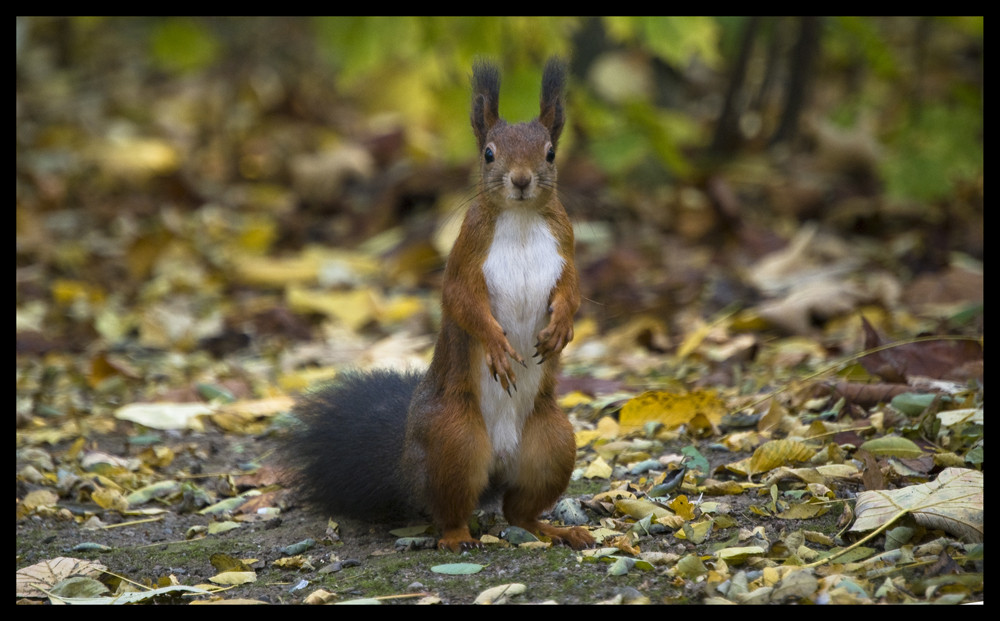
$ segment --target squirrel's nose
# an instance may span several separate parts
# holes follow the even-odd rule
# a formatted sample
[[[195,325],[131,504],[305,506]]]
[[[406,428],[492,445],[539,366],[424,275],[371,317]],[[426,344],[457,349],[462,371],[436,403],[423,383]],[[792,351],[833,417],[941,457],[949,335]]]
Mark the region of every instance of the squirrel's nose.
[[[521,171],[519,172],[512,172],[510,176],[510,180],[513,186],[522,191],[526,189],[530,186],[532,179],[531,173]]]

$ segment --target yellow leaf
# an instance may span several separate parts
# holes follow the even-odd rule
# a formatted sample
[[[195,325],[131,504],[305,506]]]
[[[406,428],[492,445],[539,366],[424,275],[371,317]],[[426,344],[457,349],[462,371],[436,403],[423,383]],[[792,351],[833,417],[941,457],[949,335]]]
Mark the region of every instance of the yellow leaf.
[[[99,506],[104,509],[113,509],[119,511],[124,511],[128,509],[129,504],[125,497],[118,490],[102,488],[100,488],[91,493],[91,499]]]
[[[393,323],[406,321],[424,311],[426,307],[423,299],[417,296],[398,296],[392,298],[385,304],[381,310],[380,316],[384,321]]]
[[[252,571],[227,571],[214,576],[208,579],[213,583],[225,585],[237,585],[251,583],[256,581],[256,573]]]
[[[142,451],[140,456],[144,464],[156,469],[162,469],[170,465],[173,461],[175,457],[175,453],[170,447],[164,446],[152,446]]]
[[[673,534],[679,539],[685,539],[693,543],[703,543],[711,533],[715,521],[711,519],[705,519],[700,522],[694,523],[687,523],[683,524],[681,529]]]
[[[576,448],[582,448],[588,445],[592,442],[600,437],[600,432],[596,430],[582,430],[575,432]]]
[[[745,431],[743,432],[732,432],[727,434],[721,441],[724,446],[733,452],[749,451],[755,448],[765,440],[765,436],[756,431]]]
[[[336,291],[328,292],[311,290],[296,286],[290,286],[287,291],[287,299],[290,309],[299,312],[317,312],[336,319],[347,327],[355,330],[359,329],[374,318],[376,310],[376,295],[373,290],[364,288],[347,291]]]
[[[812,497],[808,501],[792,505],[787,510],[777,513],[776,516],[782,519],[811,519],[825,514],[829,510],[829,505],[820,500]]]
[[[578,405],[585,404],[592,402],[593,398],[583,392],[577,391],[573,391],[560,398],[558,402],[560,407],[566,409],[570,409]]]
[[[100,303],[104,298],[103,291],[96,287],[81,281],[66,279],[56,279],[51,286],[51,294],[54,301],[61,306],[67,306],[79,300],[85,301],[91,303]]]
[[[789,415],[787,410],[780,403],[777,399],[771,399],[768,410],[761,418],[758,423],[757,429],[761,431],[766,431],[777,428],[783,419]]]
[[[331,381],[336,377],[339,371],[337,367],[328,366],[323,367],[295,370],[278,377],[278,384],[281,389],[287,392],[295,393],[304,391],[311,386]]]
[[[631,517],[638,519],[642,519],[651,514],[658,519],[662,517],[672,516],[672,514],[669,510],[647,500],[641,499],[632,500],[626,499],[621,499],[615,502],[615,508],[620,512]]]
[[[175,148],[167,141],[155,138],[127,137],[109,141],[97,149],[97,157],[108,172],[125,177],[144,178],[154,175],[166,174],[176,169],[181,158]]]
[[[612,468],[602,458],[598,457],[588,466],[583,475],[586,478],[600,478],[605,479],[609,478],[612,472]]]
[[[676,530],[680,528],[684,525],[685,521],[681,516],[671,514],[671,515],[658,516],[654,519],[656,523],[667,527]]]
[[[742,547],[736,547],[720,549],[715,554],[718,559],[726,561],[727,563],[736,565],[745,562],[749,557],[753,556],[764,555],[766,550],[759,546],[746,546]]]
[[[742,483],[737,481],[713,481],[698,489],[709,495],[719,496],[722,495],[738,495],[742,493],[750,487],[758,487],[753,484]]]
[[[28,493],[20,503],[26,510],[30,511],[40,507],[53,506],[57,504],[58,500],[58,494],[49,490],[40,489]]]
[[[613,417],[605,416],[598,421],[596,426],[601,438],[610,440],[617,438],[620,434],[620,429],[619,424]]]
[[[253,417],[267,417],[276,415],[291,410],[296,401],[291,397],[285,396],[276,396],[267,398],[238,401],[220,406],[220,411],[235,413],[241,415]]]
[[[232,264],[235,270],[234,279],[245,284],[278,287],[315,281],[319,268],[319,263],[314,256],[304,256],[282,259],[271,257],[248,255],[241,255],[233,259]]]
[[[670,509],[686,520],[690,520],[694,519],[694,507],[685,495],[679,495],[667,504]]]
[[[278,235],[276,223],[273,218],[257,217],[249,220],[244,226],[237,239],[237,246],[242,250],[252,254],[263,254],[267,252]]]
[[[684,359],[700,345],[706,337],[714,329],[715,325],[700,322],[700,325],[692,332],[686,336],[680,345],[677,350],[677,358]]]
[[[800,462],[808,460],[816,452],[803,443],[792,440],[782,439],[767,442],[756,449],[750,460],[749,469],[749,474],[757,474],[791,462]]]
[[[621,411],[620,420],[621,427],[628,432],[640,429],[648,422],[660,422],[669,429],[689,424],[714,428],[721,422],[722,417],[726,412],[726,406],[714,390],[699,390],[688,393],[681,394],[662,391],[652,391],[646,392],[626,402]]]

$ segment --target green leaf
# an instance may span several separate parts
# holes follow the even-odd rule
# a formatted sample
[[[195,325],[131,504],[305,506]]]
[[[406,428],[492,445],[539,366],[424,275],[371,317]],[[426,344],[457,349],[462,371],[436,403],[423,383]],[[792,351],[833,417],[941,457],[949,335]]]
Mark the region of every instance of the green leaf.
[[[923,451],[913,442],[905,438],[894,436],[885,436],[868,441],[862,444],[860,448],[878,456],[894,457],[906,459],[917,458],[923,455]]]
[[[452,563],[438,565],[431,567],[431,571],[442,574],[453,575],[470,575],[480,572],[484,566],[476,563]]]
[[[890,405],[897,410],[909,416],[919,416],[934,400],[937,395],[930,393],[915,393],[910,392],[897,395],[891,400]]]
[[[174,480],[164,480],[143,487],[129,494],[126,498],[130,505],[134,507],[142,504],[154,498],[158,498],[170,495],[177,491],[180,487],[179,483]]]

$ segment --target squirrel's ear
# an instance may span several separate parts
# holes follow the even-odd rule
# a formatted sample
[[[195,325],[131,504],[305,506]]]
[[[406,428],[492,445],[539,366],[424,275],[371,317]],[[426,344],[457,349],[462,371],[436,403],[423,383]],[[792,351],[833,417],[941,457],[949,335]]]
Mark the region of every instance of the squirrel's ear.
[[[565,120],[564,111],[564,94],[566,83],[566,63],[559,58],[554,57],[549,59],[543,72],[540,102],[540,109],[539,122],[549,130],[551,141],[555,147],[563,128]]]
[[[486,137],[489,131],[499,119],[499,111],[500,71],[496,65],[483,60],[478,60],[474,62],[472,79],[473,97],[471,115],[471,123],[481,151],[486,141]]]

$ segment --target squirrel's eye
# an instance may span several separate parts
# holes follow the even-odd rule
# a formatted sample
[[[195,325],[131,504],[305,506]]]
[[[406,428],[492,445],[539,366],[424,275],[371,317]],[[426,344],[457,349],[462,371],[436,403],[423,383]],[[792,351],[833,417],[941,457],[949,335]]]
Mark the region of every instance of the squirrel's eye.
[[[546,161],[550,163],[554,162],[555,156],[555,151],[554,147],[550,146],[547,152],[546,157]]]
[[[491,163],[494,161],[495,157],[494,151],[491,147],[487,147],[484,152],[484,158],[486,163]]]

